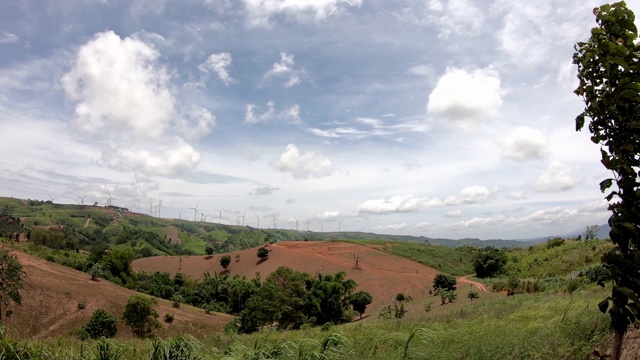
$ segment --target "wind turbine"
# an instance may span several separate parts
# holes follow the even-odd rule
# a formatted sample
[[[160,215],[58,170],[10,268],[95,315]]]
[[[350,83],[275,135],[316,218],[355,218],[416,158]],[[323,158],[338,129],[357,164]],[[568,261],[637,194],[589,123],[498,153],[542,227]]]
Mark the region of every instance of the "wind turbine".
[[[320,222],[321,229],[320,232],[323,232],[323,222]]]
[[[257,228],[260,229],[260,217],[257,215],[255,215],[257,219]]]
[[[308,218],[306,222],[307,228],[307,232],[309,232],[309,228],[310,222]]]
[[[276,229],[277,225],[277,220],[278,220],[275,215],[274,213],[273,215],[273,225],[274,227],[272,228]]]
[[[242,217],[241,215],[242,221],[242,226],[245,226],[245,217],[246,211],[244,211]]]
[[[76,198],[77,196],[80,200],[79,203],[80,205],[84,205],[84,200],[87,196],[88,195],[80,196],[76,195]]]
[[[155,207],[154,205],[154,201],[152,198],[149,210],[149,214],[150,216],[154,216],[154,211]]]
[[[207,217],[212,216],[210,215],[206,215],[203,213],[201,213],[203,223],[204,222],[206,222]]]
[[[223,206],[223,208],[219,210],[215,210],[219,212],[219,225],[221,222],[221,218],[222,212],[225,208]]]
[[[160,195],[159,197],[159,201],[157,207],[157,217],[160,218],[161,216],[160,217],[161,212],[161,208],[164,208],[164,205],[162,205],[162,201]]]
[[[54,201],[55,200],[59,198],[56,198],[52,197],[50,193],[48,193],[49,199],[50,197],[50,202],[53,203]]]
[[[112,197],[109,190],[107,190],[108,192],[107,206],[112,206],[112,202],[113,200],[117,200],[117,199]]]
[[[194,207],[196,208],[189,208],[194,210],[194,220],[193,220],[194,222],[197,221],[197,217],[199,202],[198,202],[196,206]]]
[[[296,231],[300,230],[299,229],[299,221],[298,219],[294,217],[295,218],[291,218],[295,221],[296,228]]]
[[[338,221],[338,232],[341,232],[341,223],[338,219],[337,223]]]
[[[176,210],[179,214],[179,219],[183,219],[181,217],[184,212],[185,211]]]

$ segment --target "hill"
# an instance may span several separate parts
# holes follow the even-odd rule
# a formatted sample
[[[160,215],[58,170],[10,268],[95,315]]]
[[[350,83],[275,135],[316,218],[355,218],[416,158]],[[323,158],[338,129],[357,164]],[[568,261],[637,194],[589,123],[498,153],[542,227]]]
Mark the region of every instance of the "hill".
[[[341,271],[346,272],[346,277],[356,281],[360,290],[367,291],[372,294],[374,301],[370,307],[374,309],[391,304],[397,293],[401,292],[416,299],[427,297],[433,283],[433,279],[439,272],[434,269],[408,259],[393,255],[371,247],[351,243],[337,242],[284,242],[268,245],[270,252],[268,259],[263,261],[256,257],[257,248],[227,253],[233,258],[228,270],[229,275],[238,274],[252,278],[259,272],[262,279],[281,266],[287,266],[297,271],[313,274],[334,274]],[[194,279],[201,279],[206,271],[210,273],[224,271],[219,262],[222,255],[213,256],[169,256],[145,258],[134,260],[132,267],[134,271],[156,272],[168,272],[171,276],[178,272],[184,273]],[[459,284],[470,283],[468,279],[458,278]],[[362,257],[356,269],[354,256]]]
[[[31,338],[52,338],[66,335],[73,331],[81,328],[90,318],[94,310],[102,308],[110,312],[119,319],[117,338],[128,338],[134,336],[121,319],[127,300],[134,292],[102,279],[93,282],[89,275],[18,251],[14,251],[26,273],[25,287],[21,292],[23,300],[21,306],[12,306],[13,314],[10,318],[4,319],[4,323],[18,339]],[[177,309],[172,307],[169,301],[158,299],[159,304],[156,309],[162,318],[166,313],[172,313],[176,316],[174,322],[170,324],[163,323],[163,328],[157,332],[162,337],[172,336],[182,332],[197,335],[209,334],[213,332],[221,332],[225,324],[232,320],[231,316],[223,314],[205,315],[203,310],[184,305]],[[86,301],[86,308],[81,310],[77,308],[80,301]]]

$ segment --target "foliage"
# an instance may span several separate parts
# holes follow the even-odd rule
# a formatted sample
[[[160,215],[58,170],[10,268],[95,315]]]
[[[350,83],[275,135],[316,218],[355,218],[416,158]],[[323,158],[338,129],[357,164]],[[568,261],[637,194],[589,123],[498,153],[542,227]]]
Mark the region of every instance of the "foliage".
[[[589,226],[586,226],[585,236],[585,240],[591,240],[596,239],[598,235],[597,234],[601,227],[598,225],[593,225]]]
[[[214,252],[214,248],[212,246],[208,245],[207,245],[205,249],[206,254],[208,255],[212,255]]]
[[[105,274],[103,266],[99,263],[94,263],[90,269],[86,272],[91,276],[92,281],[97,281],[99,277],[103,277]]]
[[[135,294],[130,297],[126,303],[125,310],[123,314],[123,318],[127,326],[131,327],[134,334],[139,337],[143,337],[148,335],[152,332],[154,328],[160,328],[161,324],[157,321],[158,315],[157,311],[153,307],[157,304],[157,300],[151,297],[143,295]]]
[[[261,259],[261,260],[265,260],[268,258],[269,254],[269,250],[266,247],[262,246],[264,247],[260,247],[257,252],[257,257]]]
[[[573,61],[577,66],[580,83],[575,93],[583,98],[586,109],[576,117],[576,130],[581,130],[588,118],[591,141],[601,146],[602,165],[614,175],[600,183],[601,192],[607,192],[615,183],[616,187],[606,195],[612,215],[609,219],[610,237],[616,247],[601,259],[611,270],[613,283],[612,294],[599,304],[600,310],[609,312],[615,332],[613,357],[617,359],[620,355],[622,339],[629,325],[636,321],[636,315],[640,310],[640,232],[640,181],[638,175],[640,164],[640,116],[640,46],[637,42],[638,33],[633,12],[622,1],[611,5],[604,5],[594,10],[597,26],[592,29],[590,40],[576,44]]]
[[[328,323],[338,324],[347,322],[351,320],[349,297],[356,287],[356,283],[350,279],[345,279],[345,272],[340,272],[334,275],[327,275],[319,274],[313,278],[309,274],[297,272],[287,267],[281,267],[269,275],[257,292],[246,301],[246,306],[240,313],[239,324],[239,331],[247,333],[256,331],[266,325],[276,324],[279,329],[296,329],[305,324],[314,325],[322,325]]]
[[[496,274],[500,273],[504,268],[507,262],[507,256],[504,250],[490,247],[476,253],[473,264],[476,276],[480,278],[492,277]]]
[[[479,297],[478,291],[470,290],[467,295],[467,298],[469,298],[472,304],[474,299],[478,299]]]
[[[169,324],[173,322],[175,318],[175,315],[172,313],[165,313],[164,317],[164,321]]]
[[[373,300],[371,294],[365,291],[360,291],[349,296],[348,300],[352,307],[354,311],[358,313],[361,319],[366,309],[367,305],[371,304]]]
[[[129,248],[122,249],[112,249],[102,257],[102,262],[104,269],[110,273],[113,277],[121,279],[125,284],[131,272],[131,264],[135,256],[134,252]]]
[[[433,284],[433,288],[436,292],[443,291],[455,290],[456,288],[457,281],[455,277],[450,275],[443,274],[439,274],[434,277]]]
[[[103,337],[110,338],[114,337],[117,333],[117,319],[110,313],[103,309],[98,309],[94,311],[94,312],[88,322],[84,325],[83,329],[91,338],[96,339]]]
[[[87,302],[83,300],[81,301],[79,301],[77,305],[78,310],[84,310],[86,307],[87,306]]]
[[[12,254],[10,250],[4,248],[0,250],[0,327],[2,324],[2,311],[7,312],[10,305],[13,303],[17,305],[21,305],[22,299],[20,292],[24,285],[25,273],[22,266],[18,260],[16,255]]]
[[[226,256],[222,256],[220,260],[220,265],[226,270],[230,264],[231,262],[231,257],[228,255],[224,255]]]

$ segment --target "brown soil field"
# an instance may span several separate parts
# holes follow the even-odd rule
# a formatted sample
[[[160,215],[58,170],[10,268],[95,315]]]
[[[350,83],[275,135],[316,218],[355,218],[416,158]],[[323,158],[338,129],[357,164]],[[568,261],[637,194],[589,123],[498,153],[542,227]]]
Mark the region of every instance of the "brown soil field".
[[[167,227],[161,228],[166,237],[172,245],[180,244],[181,243],[181,239],[179,237],[179,229],[174,226],[171,226]]]
[[[134,336],[121,318],[128,298],[136,292],[124,288],[103,279],[92,281],[89,275],[18,251],[13,251],[26,272],[25,287],[21,290],[22,306],[12,305],[13,315],[9,318],[2,319],[12,335],[17,339],[34,338],[52,338],[64,335],[81,328],[90,318],[94,310],[102,308],[114,315],[119,321],[117,338],[126,338]],[[163,328],[157,332],[162,338],[185,332],[195,336],[221,332],[225,324],[233,318],[225,314],[206,315],[203,310],[184,305],[177,309],[172,307],[169,301],[159,299],[156,309],[160,316],[158,320],[162,323]],[[172,324],[163,323],[165,313],[174,313],[175,319]],[[87,303],[85,310],[78,310],[78,304],[81,300]]]
[[[432,287],[433,279],[439,272],[434,269],[402,257],[395,256],[370,247],[355,244],[338,242],[313,242],[282,242],[268,246],[270,253],[268,260],[262,261],[256,257],[257,248],[210,256],[164,256],[145,258],[134,260],[132,266],[134,271],[167,272],[173,275],[178,272],[184,273],[194,279],[202,279],[205,272],[216,272],[220,273],[224,271],[219,262],[222,255],[231,255],[232,261],[228,269],[230,275],[238,274],[253,278],[256,272],[260,273],[263,280],[280,266],[287,266],[297,271],[306,272],[313,275],[318,273],[331,274],[343,271],[358,284],[357,290],[368,291],[374,297],[370,309],[378,309],[394,302],[396,294],[401,292],[416,299],[425,298]],[[354,258],[355,253],[363,257],[356,270]],[[472,281],[462,278],[457,278],[460,285],[467,284]],[[240,256],[238,261],[236,256]]]

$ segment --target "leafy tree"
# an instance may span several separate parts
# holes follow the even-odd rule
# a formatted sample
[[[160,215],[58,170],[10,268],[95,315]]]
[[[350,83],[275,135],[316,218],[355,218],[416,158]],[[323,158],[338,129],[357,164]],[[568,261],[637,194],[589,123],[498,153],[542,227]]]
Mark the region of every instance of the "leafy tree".
[[[589,240],[596,239],[598,235],[597,234],[601,227],[597,225],[593,225],[589,226],[586,226],[585,236],[585,240]]]
[[[504,250],[491,247],[489,247],[477,252],[474,258],[473,264],[476,275],[481,278],[491,277],[502,271],[507,262],[507,256]]]
[[[159,315],[153,307],[157,304],[157,300],[151,297],[139,294],[134,294],[127,301],[123,315],[124,320],[126,325],[130,327],[135,335],[139,337],[143,337],[148,335],[152,332],[154,328],[160,328],[161,326],[157,319]]]
[[[439,274],[434,277],[433,284],[433,288],[436,293],[443,291],[455,290],[456,288],[457,281],[454,276],[442,274]]]
[[[128,277],[131,273],[131,266],[132,262],[135,257],[134,253],[129,247],[124,249],[112,249],[106,254],[102,258],[102,263],[105,269],[111,273],[113,277],[119,278],[125,282],[126,282]]]
[[[111,338],[115,336],[118,330],[117,327],[117,319],[111,314],[105,310],[100,308],[95,310],[88,322],[84,325],[83,329],[91,338],[96,339],[102,337]]]
[[[104,275],[104,270],[103,266],[99,263],[94,263],[91,268],[87,271],[93,281],[97,281],[99,277],[105,276]]]
[[[207,245],[205,249],[206,254],[208,255],[212,255],[214,252],[214,248],[212,246],[208,245]]]
[[[257,257],[261,259],[261,260],[265,260],[268,258],[269,254],[269,250],[265,247],[260,247],[257,252]]]
[[[222,256],[220,260],[220,265],[226,270],[230,264],[231,262],[231,257],[228,255],[224,255],[226,256]]]
[[[357,286],[356,282],[351,279],[345,279],[346,272],[339,272],[334,275],[326,275],[318,274],[316,278],[310,278],[306,280],[306,287],[307,291],[304,298],[305,303],[304,307],[305,315],[312,320],[315,325],[323,325],[327,323],[339,324],[351,321],[352,317],[349,304],[348,297]]]
[[[467,296],[471,301],[472,305],[474,299],[478,299],[479,297],[478,291],[472,290],[470,290],[467,295]]]
[[[583,98],[585,105],[584,111],[576,117],[576,130],[582,130],[587,119],[592,141],[601,147],[601,163],[612,172],[612,177],[600,182],[600,191],[605,192],[615,184],[615,188],[604,197],[610,202],[609,209],[612,213],[608,222],[611,229],[609,235],[614,245],[613,249],[602,257],[602,261],[610,270],[613,283],[611,294],[599,304],[600,311],[609,312],[614,332],[613,359],[619,359],[622,348],[622,342],[629,325],[635,322],[640,306],[640,209],[637,205],[640,200],[638,172],[640,165],[640,121],[638,109],[640,105],[640,46],[637,42],[638,33],[633,12],[622,2],[600,6],[594,10],[597,26],[592,29],[589,41],[576,43],[573,59],[578,68],[579,87],[574,92]]]
[[[22,266],[18,260],[16,255],[11,253],[9,249],[0,249],[0,327],[2,324],[2,312],[4,309],[6,313],[10,314],[9,306],[13,303],[17,305],[21,305],[22,298],[20,291],[23,287],[25,273]]]
[[[367,305],[371,304],[373,300],[371,294],[365,291],[360,291],[356,293],[349,296],[349,302],[352,306],[354,311],[358,313],[361,319],[366,309]]]

